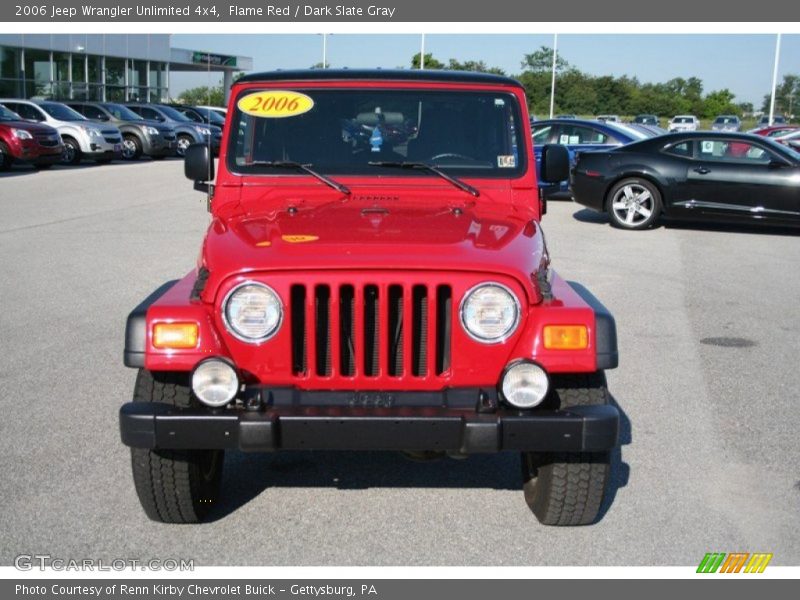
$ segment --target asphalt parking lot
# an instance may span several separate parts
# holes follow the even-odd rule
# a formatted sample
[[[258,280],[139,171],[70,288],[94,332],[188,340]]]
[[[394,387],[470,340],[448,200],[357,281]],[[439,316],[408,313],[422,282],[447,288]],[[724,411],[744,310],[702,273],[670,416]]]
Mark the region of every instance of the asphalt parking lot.
[[[562,530],[539,525],[522,500],[518,456],[509,454],[416,464],[397,454],[316,452],[267,455],[228,454],[224,476],[225,496],[213,522],[196,527],[150,523],[138,505],[130,475],[128,450],[118,441],[117,410],[131,395],[135,373],[121,364],[126,313],[160,283],[192,269],[208,219],[203,195],[192,190],[177,160],[34,172],[19,170],[0,176],[0,384],[3,417],[0,421],[0,564],[11,565],[16,555],[38,553],[64,558],[191,558],[202,565],[696,565],[706,552],[773,552],[773,564],[800,565],[800,429],[798,356],[800,352],[800,234],[777,230],[668,226],[641,233],[610,229],[605,219],[568,202],[551,202],[544,224],[555,268],[566,278],[583,282],[616,314],[619,333],[621,368],[608,374],[610,389],[623,412],[623,444],[615,459],[612,500],[599,524]]]

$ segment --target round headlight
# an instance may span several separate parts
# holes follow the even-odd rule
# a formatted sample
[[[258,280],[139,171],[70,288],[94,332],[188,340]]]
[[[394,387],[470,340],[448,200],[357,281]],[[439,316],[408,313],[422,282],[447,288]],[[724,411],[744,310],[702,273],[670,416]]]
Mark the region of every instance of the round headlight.
[[[196,397],[205,404],[212,407],[220,407],[231,401],[235,396],[239,388],[239,381],[235,370],[228,362],[218,359],[207,359],[197,365],[192,375],[192,389]]]
[[[223,313],[224,321],[230,332],[240,340],[250,343],[260,343],[272,337],[278,330],[282,322],[283,314],[281,302],[276,292],[264,284],[253,282],[246,282],[233,289],[226,298],[223,304]]]
[[[502,398],[514,407],[523,409],[532,408],[540,404],[546,396],[549,388],[549,379],[545,371],[536,364],[529,362],[518,362],[506,368],[501,384]]]
[[[486,283],[477,286],[468,291],[462,302],[460,312],[462,325],[468,334],[474,339],[483,343],[495,343],[502,342],[513,333],[519,323],[520,313],[520,305],[515,295],[506,287],[498,283]]]

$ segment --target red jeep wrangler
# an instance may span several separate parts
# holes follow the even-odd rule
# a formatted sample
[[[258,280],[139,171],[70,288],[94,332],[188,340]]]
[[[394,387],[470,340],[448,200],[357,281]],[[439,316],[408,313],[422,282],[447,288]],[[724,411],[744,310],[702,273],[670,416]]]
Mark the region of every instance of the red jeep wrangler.
[[[180,280],[165,283],[131,312],[127,324],[124,363],[138,370],[133,400],[120,411],[121,440],[132,449],[133,481],[147,516],[163,522],[200,522],[219,496],[224,450],[393,450],[428,455],[513,451],[521,454],[525,499],[540,522],[555,525],[586,525],[597,518],[609,474],[610,452],[618,443],[619,414],[608,395],[604,370],[618,366],[614,318],[584,286],[562,280],[552,269],[540,222],[541,214],[524,89],[513,79],[483,74],[428,71],[312,71],[249,74],[233,86],[217,175],[207,146],[190,146],[185,159],[185,174],[209,194],[210,223],[196,268]],[[568,158],[562,146],[543,148],[542,179],[556,183],[567,178]]]

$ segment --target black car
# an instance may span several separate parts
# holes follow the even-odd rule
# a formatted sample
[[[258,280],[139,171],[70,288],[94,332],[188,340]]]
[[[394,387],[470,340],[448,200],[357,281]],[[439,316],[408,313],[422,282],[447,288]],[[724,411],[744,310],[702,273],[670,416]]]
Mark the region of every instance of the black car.
[[[576,202],[598,211],[608,212],[612,225],[627,229],[644,229],[652,226],[661,215],[678,219],[700,219],[727,222],[755,221],[779,225],[800,225],[800,154],[768,138],[747,134],[703,132],[683,132],[660,136],[610,150],[580,154],[571,175],[571,189]]]

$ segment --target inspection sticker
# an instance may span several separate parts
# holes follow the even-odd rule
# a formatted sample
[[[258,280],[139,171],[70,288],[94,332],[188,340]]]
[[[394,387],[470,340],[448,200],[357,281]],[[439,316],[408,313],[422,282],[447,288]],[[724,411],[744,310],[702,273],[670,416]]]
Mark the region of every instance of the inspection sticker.
[[[497,155],[498,168],[512,168],[516,167],[516,157],[513,155]]]
[[[239,99],[237,103],[239,110],[248,115],[264,118],[283,118],[296,116],[307,112],[313,108],[314,104],[313,99],[302,93],[286,90],[275,90],[251,93]]]

